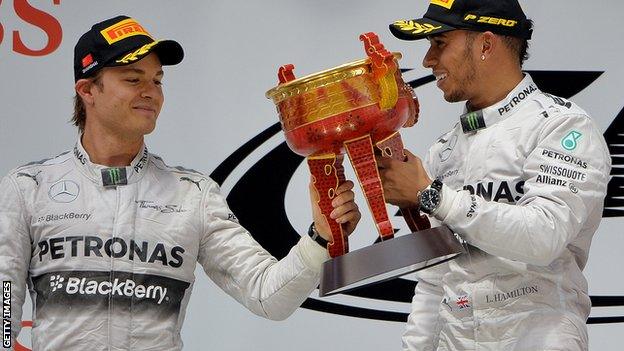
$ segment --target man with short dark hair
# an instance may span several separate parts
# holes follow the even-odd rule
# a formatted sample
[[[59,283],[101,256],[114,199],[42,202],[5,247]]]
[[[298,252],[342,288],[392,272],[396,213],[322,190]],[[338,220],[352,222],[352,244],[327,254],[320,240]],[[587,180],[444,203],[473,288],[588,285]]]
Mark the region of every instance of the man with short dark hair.
[[[602,134],[588,114],[572,102],[542,92],[521,68],[532,33],[532,22],[527,19],[517,0],[432,0],[422,19],[395,21],[389,28],[394,35],[403,40],[429,39],[430,47],[422,63],[431,70],[447,102],[466,101],[465,110],[451,130],[441,136],[431,148],[424,162],[408,152],[408,163],[379,159],[387,202],[405,207],[417,205],[435,221],[448,226],[465,241],[467,253],[454,260],[420,272],[403,342],[403,350],[586,350],[588,346],[586,322],[591,307],[586,280],[582,273],[587,260],[591,239],[600,222],[610,171],[610,156]]]
[[[318,285],[321,263],[329,258],[326,247],[330,229],[313,200],[314,221],[309,234],[304,236],[280,262],[262,248],[240,224],[228,207],[215,181],[195,171],[166,165],[161,158],[149,152],[144,144],[144,136],[154,130],[164,99],[161,83],[164,75],[162,65],[177,65],[183,58],[182,46],[173,40],[156,40],[133,18],[119,16],[94,25],[76,44],[74,66],[78,109],[74,121],[81,133],[73,149],[53,158],[16,168],[0,181],[0,281],[12,283],[11,307],[12,341],[17,342],[27,281],[33,303],[32,350],[179,350],[183,347],[180,333],[193,284],[196,264],[200,263],[209,277],[222,289],[255,314],[275,320],[286,319]],[[361,216],[353,200],[352,181],[338,186],[331,218],[344,226],[345,233],[351,233]]]

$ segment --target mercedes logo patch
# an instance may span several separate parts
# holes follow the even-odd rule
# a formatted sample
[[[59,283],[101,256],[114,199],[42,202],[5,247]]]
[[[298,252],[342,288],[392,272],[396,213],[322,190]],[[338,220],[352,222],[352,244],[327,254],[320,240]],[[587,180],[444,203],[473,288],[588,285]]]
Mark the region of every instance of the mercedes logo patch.
[[[56,202],[61,203],[68,203],[74,201],[77,197],[80,191],[80,189],[77,183],[73,181],[69,180],[60,180],[52,185],[49,190],[48,194],[51,199]]]
[[[457,135],[453,135],[447,143],[446,147],[442,149],[439,153],[439,155],[441,162],[448,160],[451,155],[454,148],[457,142],[458,137]]]

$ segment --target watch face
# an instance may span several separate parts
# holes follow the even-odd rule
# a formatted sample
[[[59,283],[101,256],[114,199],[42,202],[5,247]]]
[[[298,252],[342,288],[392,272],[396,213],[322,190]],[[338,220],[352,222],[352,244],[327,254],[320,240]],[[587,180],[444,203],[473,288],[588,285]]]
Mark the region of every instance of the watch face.
[[[431,211],[436,207],[440,200],[440,195],[438,191],[434,189],[427,189],[421,193],[421,205],[425,210],[430,211]]]

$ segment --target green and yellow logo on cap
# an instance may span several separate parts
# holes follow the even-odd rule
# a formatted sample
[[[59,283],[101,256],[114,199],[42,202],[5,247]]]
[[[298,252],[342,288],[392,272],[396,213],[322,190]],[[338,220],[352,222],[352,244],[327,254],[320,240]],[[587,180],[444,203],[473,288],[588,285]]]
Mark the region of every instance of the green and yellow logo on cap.
[[[455,0],[431,0],[431,4],[432,4],[444,7],[450,10]]]

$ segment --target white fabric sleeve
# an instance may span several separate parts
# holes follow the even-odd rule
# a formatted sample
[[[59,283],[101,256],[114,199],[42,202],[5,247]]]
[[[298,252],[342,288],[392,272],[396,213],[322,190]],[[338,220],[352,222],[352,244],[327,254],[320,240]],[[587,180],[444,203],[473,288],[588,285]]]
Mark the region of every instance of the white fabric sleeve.
[[[314,242],[306,235],[291,249],[288,255],[279,261],[256,242],[247,230],[240,225],[230,211],[217,185],[213,183],[206,191],[203,202],[204,221],[203,226],[203,233],[199,249],[198,260],[210,278],[222,289],[254,313],[273,320],[283,320],[293,313],[317,286],[319,282],[321,265],[329,257],[327,251]],[[276,241],[281,233],[276,233]]]

